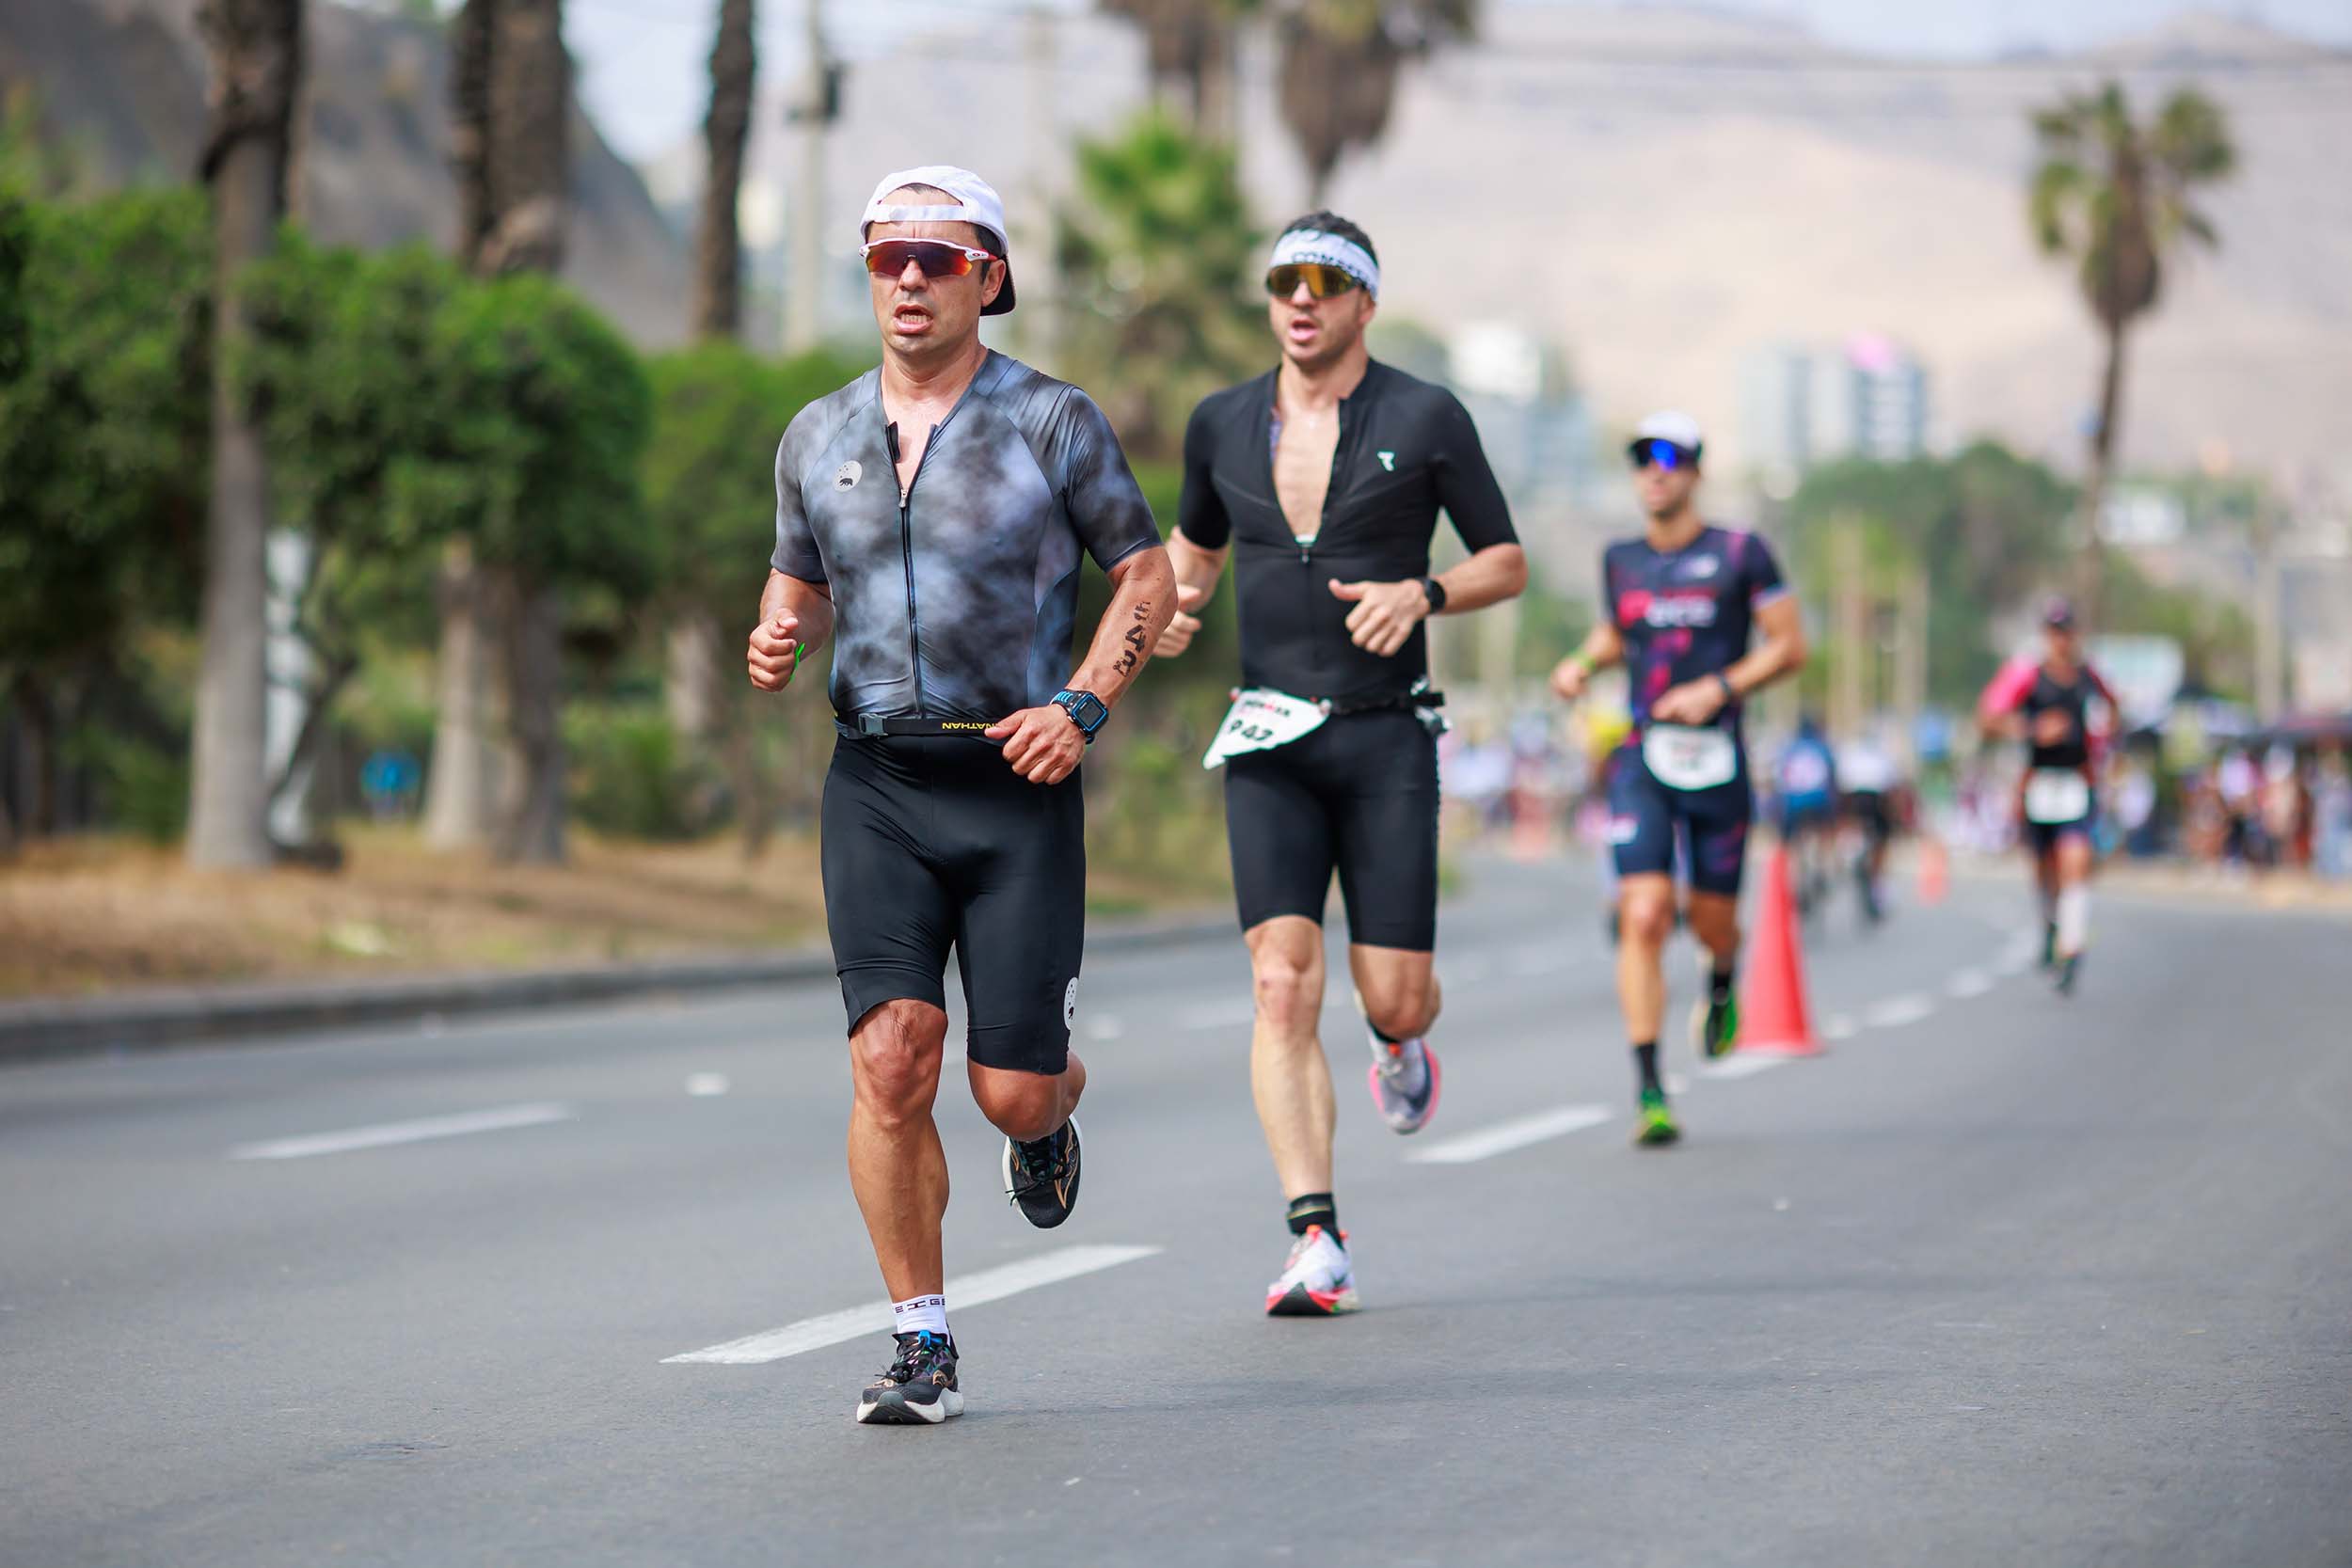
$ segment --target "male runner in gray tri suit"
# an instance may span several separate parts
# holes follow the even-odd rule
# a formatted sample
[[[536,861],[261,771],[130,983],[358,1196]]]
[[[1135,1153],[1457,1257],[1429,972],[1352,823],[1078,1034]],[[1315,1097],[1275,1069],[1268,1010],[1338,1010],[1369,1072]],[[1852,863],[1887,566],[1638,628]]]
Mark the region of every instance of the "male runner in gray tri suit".
[[[977,319],[1013,307],[1002,208],[994,191],[970,171],[936,165],[891,175],[877,187],[859,230],[883,347],[881,366],[796,416],[776,453],[777,544],[747,662],[755,687],[781,690],[807,650],[834,641],[830,690],[840,734],[822,803],[822,859],[828,918],[848,1020],[855,1095],[848,1142],[851,1180],[893,1304],[898,1353],[891,1369],[863,1392],[856,1419],[880,1424],[935,1424],[963,1408],[946,1309],[941,1234],[949,1174],[931,1114],[945,1051],[945,961],[954,948],[969,1011],[968,1076],[978,1108],[1006,1135],[1005,1185],[1033,1225],[1054,1227],[1069,1215],[1080,1184],[1077,1105],[1087,1073],[1069,1047],[1083,939],[1085,855],[1078,761],[1174,611],[1173,576],[1152,518],[1107,420],[1086,394],[985,347]],[[1074,674],[1071,663],[1079,571],[1089,556],[1111,578],[1114,597]]]

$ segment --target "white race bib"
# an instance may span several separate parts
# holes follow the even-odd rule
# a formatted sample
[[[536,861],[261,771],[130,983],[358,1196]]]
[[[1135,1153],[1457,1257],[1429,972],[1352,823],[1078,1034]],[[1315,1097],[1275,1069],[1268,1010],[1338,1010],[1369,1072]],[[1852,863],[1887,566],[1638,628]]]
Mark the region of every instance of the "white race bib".
[[[1678,790],[1700,790],[1728,784],[1738,773],[1738,747],[1731,734],[1726,730],[1653,723],[1645,730],[1642,748],[1644,760],[1652,776],[1661,784]]]
[[[1239,692],[1202,760],[1202,768],[1213,770],[1233,756],[1276,748],[1297,740],[1322,725],[1329,716],[1327,705],[1266,689],[1251,689]]]
[[[2027,778],[2024,800],[2024,813],[2027,821],[2038,824],[2066,823],[2081,820],[2090,814],[2090,797],[2089,783],[2081,771],[2072,768],[2042,768],[2033,769]]]

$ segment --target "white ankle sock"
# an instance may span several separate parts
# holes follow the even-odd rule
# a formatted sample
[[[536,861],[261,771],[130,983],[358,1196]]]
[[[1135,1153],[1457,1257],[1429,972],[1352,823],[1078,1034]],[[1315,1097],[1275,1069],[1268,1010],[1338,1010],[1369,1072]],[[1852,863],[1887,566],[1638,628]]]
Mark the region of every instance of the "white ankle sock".
[[[2086,884],[2076,883],[2068,886],[2059,893],[2057,902],[2056,920],[2058,930],[2057,947],[2061,956],[2074,956],[2082,952],[2087,941],[2091,891]]]
[[[945,1297],[941,1294],[927,1294],[893,1303],[894,1324],[892,1330],[894,1334],[926,1331],[946,1337],[949,1331]]]

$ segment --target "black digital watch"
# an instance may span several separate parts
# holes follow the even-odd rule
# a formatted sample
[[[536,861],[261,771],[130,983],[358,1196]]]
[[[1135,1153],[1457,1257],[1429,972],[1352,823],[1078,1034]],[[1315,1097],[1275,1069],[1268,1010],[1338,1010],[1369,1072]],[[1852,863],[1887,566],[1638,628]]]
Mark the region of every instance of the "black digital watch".
[[[1429,613],[1434,614],[1444,611],[1449,595],[1443,585],[1434,577],[1425,577],[1421,580],[1429,607]]]

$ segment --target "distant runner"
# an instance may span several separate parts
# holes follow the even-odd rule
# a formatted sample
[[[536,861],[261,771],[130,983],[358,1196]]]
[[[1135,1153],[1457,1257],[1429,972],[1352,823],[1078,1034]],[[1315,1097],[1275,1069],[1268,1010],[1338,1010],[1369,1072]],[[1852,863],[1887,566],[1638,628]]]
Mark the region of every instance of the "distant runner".
[[[2054,597],[2044,606],[2042,656],[2014,659],[1997,673],[1980,697],[1979,720],[1985,731],[2026,742],[2028,765],[2021,783],[2018,808],[2026,847],[2031,856],[2043,922],[2042,965],[2055,969],[2058,990],[2064,995],[2074,990],[2088,942],[2096,802],[2096,750],[2090,721],[2090,703],[2095,697],[2114,707],[2110,689],[2084,659],[2072,606],[2064,597]]]
[[[1666,1146],[1679,1137],[1660,1073],[1658,1049],[1667,998],[1661,956],[1676,922],[1675,869],[1678,861],[1688,880],[1690,927],[1709,958],[1707,996],[1692,1012],[1695,1043],[1710,1058],[1728,1051],[1737,1039],[1736,969],[1740,936],[1736,909],[1755,795],[1740,725],[1741,705],[1755,690],[1802,667],[1805,655],[1798,607],[1768,546],[1756,534],[1708,524],[1695,506],[1703,445],[1700,428],[1688,415],[1665,411],[1644,420],[1628,450],[1647,524],[1644,536],[1609,545],[1602,561],[1602,619],[1580,649],[1554,668],[1552,686],[1565,700],[1579,699],[1595,670],[1622,661],[1629,667],[1634,727],[1612,776],[1611,834],[1620,883],[1619,996],[1638,1075],[1637,1143]]]
[[[1846,741],[1836,752],[1836,777],[1844,817],[1855,826],[1863,841],[1852,866],[1865,920],[1874,925],[1884,919],[1883,865],[1895,823],[1895,799],[1902,775],[1891,753],[1873,734],[1866,732]]]
[[[1818,720],[1809,713],[1800,717],[1795,736],[1782,750],[1773,768],[1779,830],[1798,879],[1796,896],[1800,912],[1811,915],[1827,895],[1837,824],[1836,760]]]
[[[1257,996],[1250,1061],[1254,1097],[1284,1195],[1293,1245],[1265,1299],[1271,1315],[1324,1315],[1355,1309],[1359,1299],[1333,1195],[1334,1092],[1318,1034],[1325,985],[1323,913],[1335,873],[1347,910],[1352,976],[1370,1036],[1372,1100],[1392,1132],[1415,1132],[1437,1109],[1441,1069],[1425,1039],[1441,1005],[1433,965],[1438,869],[1438,694],[1427,691],[1424,618],[1476,610],[1519,594],[1528,574],[1503,499],[1468,414],[1452,393],[1370,359],[1362,337],[1375,311],[1381,276],[1371,238],[1348,220],[1321,211],[1295,221],[1277,239],[1265,280],[1271,325],[1283,357],[1277,370],[1203,400],[1187,427],[1179,524],[1168,539],[1182,605],[1157,651],[1169,657],[1186,650],[1230,553],[1234,562],[1243,687],[1205,761],[1224,768],[1232,871]],[[1430,544],[1441,508],[1472,554],[1441,576],[1430,576]]]
[[[896,1355],[860,1397],[857,1422],[930,1425],[963,1413],[963,1399],[945,1298],[942,1236],[949,1173],[932,1114],[945,1053],[945,966],[953,948],[968,1009],[967,1076],[978,1109],[1004,1134],[1004,1185],[1031,1225],[1049,1228],[1066,1220],[1080,1192],[1079,1101],[1088,1074],[1070,1048],[1085,924],[1085,843],[1079,762],[1173,613],[1173,579],[1153,519],[1106,418],[1084,393],[983,346],[977,319],[1011,309],[1014,296],[998,195],[969,170],[934,165],[889,176],[873,191],[858,230],[882,346],[881,366],[799,413],[776,451],[777,542],[746,660],[756,689],[782,690],[810,650],[834,641],[829,689],[839,734],[822,800],[822,867],[828,923],[847,1016],[853,1091],[848,1140],[850,1179],[893,1307]],[[1071,668],[1080,568],[1089,558],[1109,577],[1113,595],[1082,661]]]

